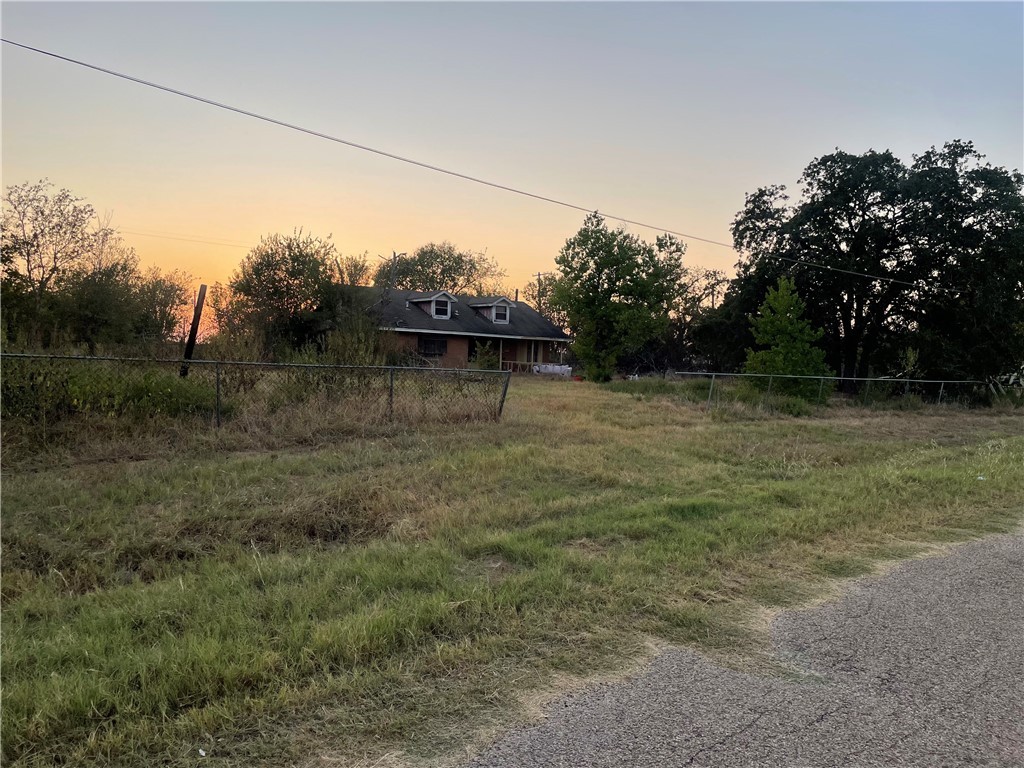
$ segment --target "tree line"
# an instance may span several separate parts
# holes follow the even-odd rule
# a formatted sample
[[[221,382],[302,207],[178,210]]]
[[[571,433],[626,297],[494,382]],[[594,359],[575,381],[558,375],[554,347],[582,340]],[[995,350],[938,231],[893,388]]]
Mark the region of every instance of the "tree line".
[[[903,162],[888,151],[853,154],[839,151],[813,160],[801,173],[799,195],[792,201],[783,185],[765,186],[748,195],[731,228],[739,260],[735,279],[683,266],[684,245],[666,235],[649,244],[621,228],[613,229],[595,212],[555,259],[560,271],[529,291],[543,290],[552,315],[558,313],[575,337],[575,350],[590,376],[604,380],[617,370],[684,368],[731,372],[743,369],[774,372],[957,379],[983,379],[1020,370],[1024,362],[1024,175],[988,164],[970,142],[953,141]],[[774,314],[773,331],[758,330]]]
[[[192,277],[183,273],[141,268],[137,254],[87,202],[66,189],[57,189],[47,180],[8,187],[3,195],[0,329],[6,349],[61,350],[86,346],[88,353],[159,353],[169,341],[183,339],[184,323],[191,314]],[[379,297],[372,287],[478,293],[506,293],[504,271],[486,254],[458,248],[449,242],[431,243],[374,264],[367,253],[343,256],[331,240],[296,229],[290,234],[268,234],[246,254],[227,282],[211,287],[204,340],[214,353],[241,359],[277,360],[329,354],[335,362],[378,362],[386,352],[384,339],[378,334],[371,309]]]
[[[589,378],[606,380],[616,373],[676,369],[959,379],[981,379],[1019,370],[1024,362],[1024,176],[990,164],[968,141],[953,141],[903,162],[888,151],[853,154],[839,150],[811,161],[801,174],[795,199],[779,184],[750,192],[730,227],[738,260],[735,277],[685,264],[686,245],[669,234],[647,241],[593,212],[556,257],[557,270],[527,284],[523,298],[574,339],[573,350]],[[350,363],[378,360],[385,351],[371,311],[385,288],[508,296],[505,271],[489,256],[442,241],[371,262],[369,254],[342,256],[330,238],[297,231],[266,236],[244,258],[226,283],[213,286],[210,302],[215,323],[207,342],[236,358],[279,359],[300,351]],[[174,336],[190,294],[188,275],[141,269],[135,252],[81,199],[44,181],[7,188],[4,196],[2,318],[4,339],[43,348],[73,343],[96,346],[146,338],[165,340]]]
[[[142,270],[136,252],[125,244],[108,220],[99,217],[92,206],[66,189],[54,190],[51,183],[46,180],[9,187],[4,193],[0,245],[2,268],[0,280],[0,325],[5,343],[20,348],[54,348],[69,344],[85,345],[93,355],[99,345],[153,345],[164,341],[174,334],[181,310],[191,293],[191,277],[180,272],[163,272],[155,268]]]

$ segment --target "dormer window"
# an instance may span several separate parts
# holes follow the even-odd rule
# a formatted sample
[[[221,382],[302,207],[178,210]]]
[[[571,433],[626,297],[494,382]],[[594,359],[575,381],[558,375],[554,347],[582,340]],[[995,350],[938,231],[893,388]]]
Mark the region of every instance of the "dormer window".
[[[450,319],[450,314],[451,310],[450,303],[447,299],[435,298],[433,301],[433,310],[432,315],[434,319]]]
[[[500,324],[508,324],[509,320],[509,307],[502,304],[498,304],[493,307],[494,317],[493,322]]]

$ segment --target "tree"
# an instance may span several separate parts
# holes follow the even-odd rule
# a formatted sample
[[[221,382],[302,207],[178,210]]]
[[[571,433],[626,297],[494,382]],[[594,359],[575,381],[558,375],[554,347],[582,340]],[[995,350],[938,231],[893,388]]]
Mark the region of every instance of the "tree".
[[[368,253],[364,252],[360,255],[352,255],[340,257],[336,261],[337,274],[341,284],[351,286],[368,286],[372,284],[373,276]]]
[[[177,271],[165,273],[154,267],[141,274],[135,293],[138,309],[135,324],[135,333],[142,338],[166,340],[174,337],[180,320],[180,312],[183,307],[190,307],[189,290],[194,281],[190,275]]]
[[[381,264],[374,273],[374,284],[401,290],[437,291],[444,290],[455,294],[470,292],[481,295],[506,293],[502,281],[507,275],[493,259],[488,258],[485,254],[459,250],[448,241],[439,244],[430,243],[420,247],[412,255],[400,254]]]
[[[846,153],[841,151],[813,160],[802,173],[800,200],[790,205],[783,186],[763,187],[749,196],[733,224],[734,243],[741,254],[739,273],[727,301],[740,302],[743,311],[731,313],[735,323],[752,310],[762,289],[788,272],[803,295],[809,297],[808,314],[812,324],[823,328],[827,360],[847,377],[892,368],[905,348],[921,345],[921,365],[938,375],[1014,368],[1024,346],[1024,284],[1022,280],[1024,216],[1024,176],[985,164],[970,142],[954,141],[915,157],[908,167],[889,152]],[[964,334],[947,327],[952,316]],[[986,348],[981,356],[971,351],[981,342]],[[989,344],[991,334],[1003,337]],[[992,307],[1000,308],[995,323]]]
[[[7,187],[3,199],[3,213],[0,228],[0,243],[5,259],[4,281],[13,279],[28,299],[32,311],[35,336],[40,334],[47,297],[61,276],[96,253],[113,234],[109,227],[97,224],[94,208],[65,188],[54,192],[52,183],[44,179],[36,183],[26,183]],[[16,290],[7,292],[11,298],[18,294]]]
[[[541,273],[537,280],[530,281],[524,290],[523,295],[524,301],[531,306],[543,317],[559,328],[567,328],[567,319],[564,312],[553,305],[553,298],[558,275],[550,273]]]
[[[269,352],[282,343],[293,346],[306,343],[315,330],[317,311],[323,308],[326,296],[338,277],[337,250],[330,240],[303,233],[301,229],[288,236],[275,233],[262,238],[259,244],[247,254],[229,281],[227,294],[219,297],[215,305],[220,326],[239,332],[245,328],[262,336],[265,350]]]
[[[969,143],[954,142],[939,150],[932,149],[914,160],[911,192],[916,203],[905,212],[915,237],[911,244],[919,258],[935,277],[926,283],[906,314],[904,327],[891,344],[897,354],[912,350],[917,354],[919,375],[929,378],[988,378],[1019,369],[1024,363],[1024,179],[1019,172],[1010,173],[979,162],[982,158]]]
[[[659,236],[653,245],[622,229],[610,230],[598,212],[588,215],[581,229],[566,242],[556,260],[561,272],[554,286],[552,305],[564,313],[575,340],[573,347],[586,369],[588,377],[605,381],[612,376],[620,356],[635,352],[667,331],[670,315],[678,307],[684,245],[670,235]]]
[[[834,374],[826,367],[824,351],[815,345],[823,336],[822,329],[814,329],[804,317],[805,303],[798,297],[793,280],[781,278],[775,288],[769,290],[757,316],[749,318],[754,339],[757,344],[768,348],[757,351],[748,348],[745,369],[747,373],[799,376],[830,376]],[[781,391],[808,398],[813,396],[820,389],[817,382],[804,380],[780,379],[775,386],[776,391]]]
[[[98,220],[92,207],[64,188],[54,193],[50,181],[12,186],[5,191],[2,229],[3,257],[2,302],[4,335],[9,341],[18,338],[35,346],[51,346],[63,343],[86,344],[90,354],[95,354],[100,342],[138,350],[141,342],[167,341],[175,329],[175,317],[186,296],[189,276],[177,273],[162,274],[156,268],[142,274],[137,256],[110,224],[110,216]]]

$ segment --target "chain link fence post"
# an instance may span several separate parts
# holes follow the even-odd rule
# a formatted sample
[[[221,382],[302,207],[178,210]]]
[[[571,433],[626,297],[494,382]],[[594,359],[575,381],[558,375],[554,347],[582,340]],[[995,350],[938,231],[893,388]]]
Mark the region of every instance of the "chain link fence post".
[[[394,402],[395,380],[395,367],[389,367],[389,386],[388,409],[388,420],[393,422],[394,414]]]
[[[215,421],[217,429],[221,427],[221,367],[219,361],[215,365],[215,387],[216,391],[215,402]]]
[[[511,376],[511,370],[505,372],[505,376],[502,388],[497,414],[497,418],[499,421],[502,415]]]
[[[712,398],[714,389],[715,379],[715,373],[712,373],[709,389],[706,408],[710,410],[712,403]]]

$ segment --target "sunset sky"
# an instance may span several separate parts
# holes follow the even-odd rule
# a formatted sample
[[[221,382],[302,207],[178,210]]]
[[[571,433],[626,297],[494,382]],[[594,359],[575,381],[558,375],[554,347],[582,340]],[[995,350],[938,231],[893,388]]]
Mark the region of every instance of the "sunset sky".
[[[2,3],[3,37],[405,156],[602,211],[729,243],[729,224],[749,191],[772,182],[793,186],[807,162],[838,147],[850,152],[889,148],[903,159],[953,138],[971,139],[993,164],[1024,168],[1024,6],[1020,3],[559,3],[166,3]],[[509,272],[509,286],[523,288],[532,272],[552,270],[558,250],[583,222],[584,214],[445,176],[226,112],[4,44],[2,52],[3,185],[47,178],[109,213],[144,263],[185,270],[203,282],[223,281],[261,235],[298,229],[332,237],[342,253],[388,254],[442,239],[489,254]],[[737,257],[726,248],[690,241],[686,263],[730,270]],[[658,233],[631,227],[647,239]]]

